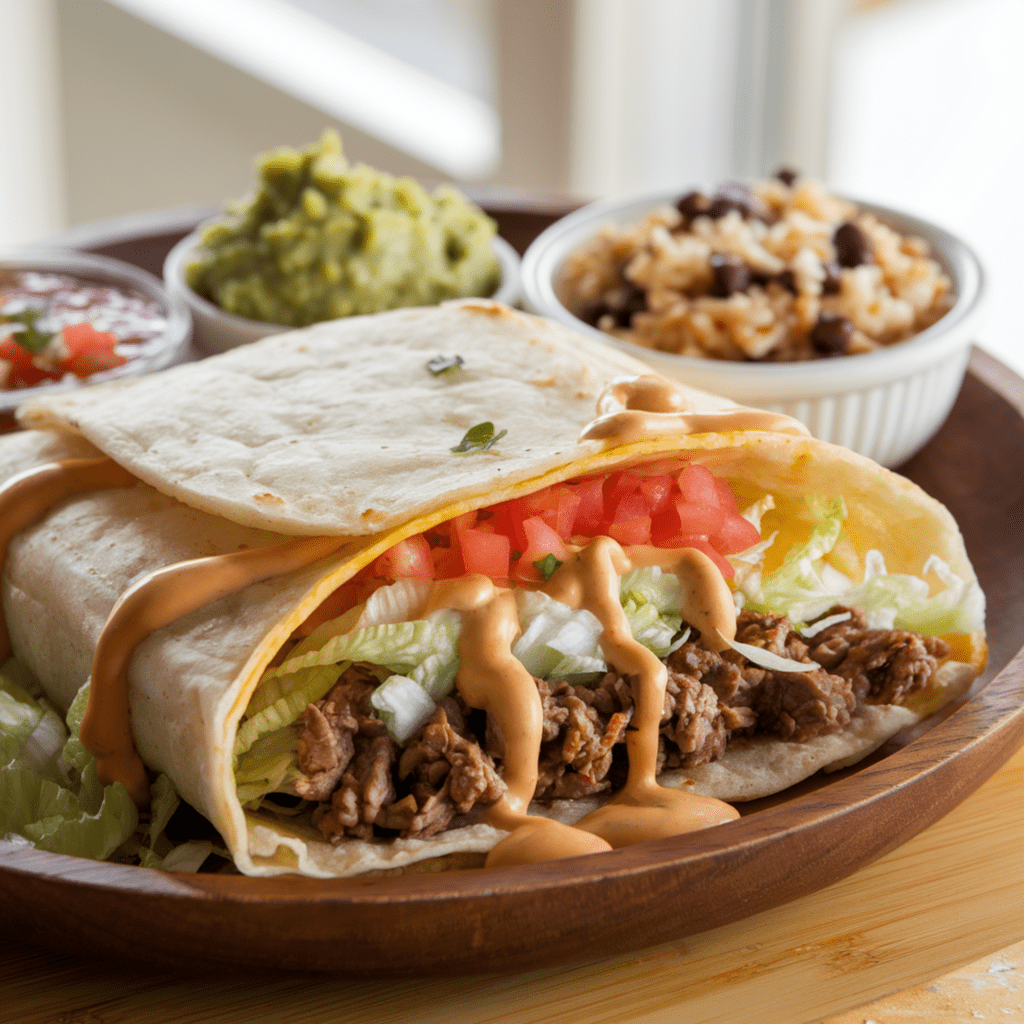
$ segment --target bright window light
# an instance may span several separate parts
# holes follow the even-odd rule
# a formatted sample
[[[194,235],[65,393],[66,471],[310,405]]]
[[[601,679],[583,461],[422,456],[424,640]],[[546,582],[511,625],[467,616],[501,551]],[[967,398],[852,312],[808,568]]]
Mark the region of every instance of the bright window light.
[[[448,84],[280,0],[110,0],[119,7],[335,117],[459,179],[480,179],[494,170],[500,159],[500,126],[496,111],[486,102]]]

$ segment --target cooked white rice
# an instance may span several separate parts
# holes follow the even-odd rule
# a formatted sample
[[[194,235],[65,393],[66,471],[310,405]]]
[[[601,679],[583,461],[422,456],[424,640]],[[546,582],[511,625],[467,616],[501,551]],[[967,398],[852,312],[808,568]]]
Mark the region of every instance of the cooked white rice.
[[[608,225],[564,262],[557,282],[560,299],[573,313],[618,338],[643,346],[684,355],[737,360],[790,361],[860,353],[904,340],[938,320],[952,305],[951,284],[922,239],[901,235],[872,215],[830,194],[816,180],[770,178],[751,187],[755,204],[760,200],[767,222],[734,207],[715,219],[703,213],[688,217],[670,205],[654,210],[641,223],[626,227]],[[862,262],[838,252],[833,236],[843,224],[855,224],[866,253]],[[723,257],[732,270],[714,270]],[[706,205],[720,194],[695,200]],[[734,275],[731,283],[723,284],[722,273]]]

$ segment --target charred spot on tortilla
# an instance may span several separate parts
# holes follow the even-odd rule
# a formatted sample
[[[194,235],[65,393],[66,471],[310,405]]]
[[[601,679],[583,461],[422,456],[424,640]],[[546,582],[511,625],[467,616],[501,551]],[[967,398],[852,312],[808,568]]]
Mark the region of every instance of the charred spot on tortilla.
[[[253,495],[253,500],[260,504],[279,505],[286,505],[285,500],[279,496],[270,492],[261,492]]]

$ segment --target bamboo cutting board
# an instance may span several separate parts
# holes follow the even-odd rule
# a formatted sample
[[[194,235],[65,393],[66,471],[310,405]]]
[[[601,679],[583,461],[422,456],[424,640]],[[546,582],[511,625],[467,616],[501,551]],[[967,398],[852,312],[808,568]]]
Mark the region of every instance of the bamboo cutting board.
[[[247,974],[230,971],[174,973],[89,960],[87,951],[73,948],[61,954],[25,949],[9,934],[0,939],[0,1018],[21,1024],[112,1024],[137,1020],[155,1024],[242,1024],[246,1022],[328,1020],[342,1024],[413,1022],[417,1024],[597,1024],[808,1024],[941,974],[1024,937],[1024,754],[1022,750],[997,774],[941,821],[872,865],[815,894],[741,922],[632,955],[511,977],[365,983],[312,974]],[[899,1017],[881,1016],[887,1002],[871,1006],[872,1020],[934,1022],[926,1009],[920,1017],[903,1001]]]

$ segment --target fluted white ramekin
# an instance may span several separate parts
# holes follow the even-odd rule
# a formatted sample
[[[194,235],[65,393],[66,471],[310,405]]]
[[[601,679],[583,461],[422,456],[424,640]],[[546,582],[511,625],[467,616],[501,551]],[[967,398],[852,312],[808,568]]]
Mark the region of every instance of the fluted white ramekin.
[[[945,420],[961,387],[972,343],[976,341],[983,311],[984,275],[977,257],[964,242],[937,226],[884,207],[858,202],[860,209],[874,214],[899,232],[923,238],[953,283],[954,305],[939,321],[910,339],[866,354],[791,363],[746,363],[681,356],[620,341],[579,320],[558,300],[554,284],[565,258],[607,224],[629,225],[637,223],[654,208],[673,204],[686,190],[595,202],[559,220],[537,237],[522,259],[521,272],[523,294],[527,308],[632,354],[664,375],[747,404],[790,415],[805,423],[816,437],[851,448],[887,466],[898,466],[923,446]]]

